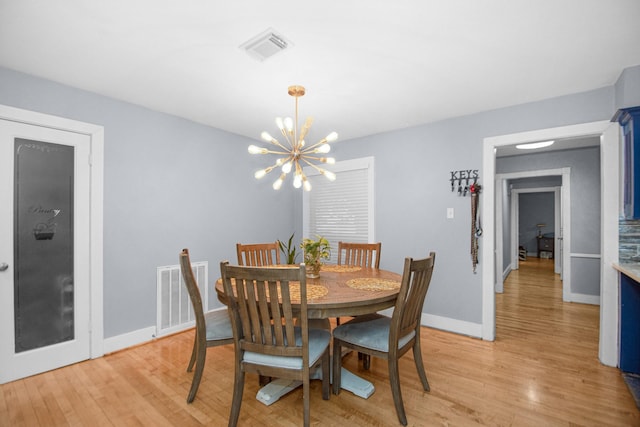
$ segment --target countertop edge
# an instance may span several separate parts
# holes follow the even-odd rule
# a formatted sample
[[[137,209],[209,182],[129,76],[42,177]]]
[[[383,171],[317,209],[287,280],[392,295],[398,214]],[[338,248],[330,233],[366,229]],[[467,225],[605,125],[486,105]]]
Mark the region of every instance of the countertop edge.
[[[636,282],[640,282],[640,265],[636,264],[623,264],[613,263],[612,265],[614,269],[636,281]]]

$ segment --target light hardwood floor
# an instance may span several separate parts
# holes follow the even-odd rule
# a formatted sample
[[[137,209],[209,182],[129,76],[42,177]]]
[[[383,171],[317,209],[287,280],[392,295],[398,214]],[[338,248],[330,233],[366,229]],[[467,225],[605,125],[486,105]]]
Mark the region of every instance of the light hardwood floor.
[[[506,280],[505,294],[497,295],[497,338],[494,343],[427,328],[422,329],[423,354],[432,392],[423,392],[410,352],[403,357],[400,365],[402,389],[409,426],[640,426],[640,414],[617,369],[603,366],[597,361],[599,307],[561,302],[561,283],[552,270],[552,261],[530,258]],[[227,424],[233,381],[232,346],[209,348],[204,376],[194,403],[185,403],[192,375],[185,371],[191,351],[193,331],[187,331],[155,342],[0,386],[0,426],[215,426]],[[389,387],[387,369],[383,361],[372,359],[371,371],[364,371],[357,365],[357,357],[352,354],[345,358],[345,366],[371,380],[376,386],[376,392],[366,401],[345,391],[327,401],[321,400],[320,381],[312,381],[311,406],[311,423],[320,426],[398,426]],[[267,408],[254,398],[258,389],[257,377],[247,375],[239,425],[254,426],[299,426],[302,422],[301,391],[297,389]]]

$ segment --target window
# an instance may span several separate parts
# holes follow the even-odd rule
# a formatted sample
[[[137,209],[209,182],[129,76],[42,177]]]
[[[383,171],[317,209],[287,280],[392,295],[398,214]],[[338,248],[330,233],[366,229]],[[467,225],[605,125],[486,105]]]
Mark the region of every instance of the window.
[[[303,193],[303,236],[314,238],[317,234],[324,237],[331,243],[332,253],[330,263],[337,263],[337,249],[339,241],[360,242],[364,243],[375,242],[374,229],[374,157],[368,157],[338,162],[330,169],[336,174],[337,178],[334,182],[329,181],[310,166],[304,170],[312,186],[312,191]]]

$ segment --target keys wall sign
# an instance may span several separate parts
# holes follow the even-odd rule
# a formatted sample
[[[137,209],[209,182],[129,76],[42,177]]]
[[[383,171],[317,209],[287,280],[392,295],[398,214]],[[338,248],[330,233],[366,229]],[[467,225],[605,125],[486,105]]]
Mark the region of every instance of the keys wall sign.
[[[478,169],[471,169],[465,170],[450,171],[450,176],[451,192],[457,192],[459,196],[465,196],[470,193],[472,184],[474,186],[476,186],[479,179]]]

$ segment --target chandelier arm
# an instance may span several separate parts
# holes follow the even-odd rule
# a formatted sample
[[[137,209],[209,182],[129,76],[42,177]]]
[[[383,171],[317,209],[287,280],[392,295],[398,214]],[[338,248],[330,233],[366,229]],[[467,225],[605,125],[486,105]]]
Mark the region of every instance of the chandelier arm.
[[[272,144],[282,149],[282,150],[286,150],[288,151],[289,149],[279,142],[277,139],[273,138],[270,142]],[[285,136],[286,138],[286,135]]]
[[[286,129],[282,128],[281,131],[282,134],[289,145],[289,148],[285,147],[282,145],[280,145],[283,149],[288,150],[290,150],[294,148],[292,140],[290,138],[288,133]]]
[[[298,143],[299,145],[303,141],[307,134],[313,122],[313,120],[311,117],[307,117],[307,118],[301,130],[300,135],[298,139]]]
[[[304,152],[306,153],[302,153],[304,158],[305,159],[322,161],[328,157],[324,156],[313,156],[308,153]]]
[[[265,175],[271,172],[272,170],[281,166],[285,163],[287,163],[290,159],[290,157],[283,162],[280,162],[281,159],[278,159],[275,163],[268,167],[264,169],[265,173]]]
[[[323,139],[316,143],[310,146],[305,148],[303,152],[306,153],[311,151],[321,145],[328,143],[325,137]]]
[[[304,157],[300,157],[300,160],[304,161],[306,164],[312,167],[318,171],[318,172],[323,173],[324,171],[325,170],[312,163],[307,160],[308,155]]]
[[[289,155],[291,154],[290,151],[279,151],[267,150],[266,152],[258,153],[259,154],[278,154]]]

